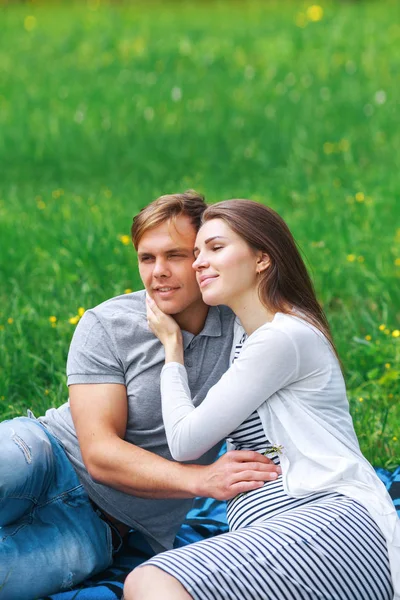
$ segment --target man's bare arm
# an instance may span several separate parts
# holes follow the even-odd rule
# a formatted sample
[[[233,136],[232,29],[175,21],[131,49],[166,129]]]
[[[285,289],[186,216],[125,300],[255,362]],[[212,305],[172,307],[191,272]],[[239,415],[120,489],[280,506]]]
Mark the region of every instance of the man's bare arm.
[[[276,478],[279,469],[267,458],[254,451],[230,451],[210,466],[184,465],[168,460],[123,440],[127,424],[128,406],[125,386],[120,384],[76,384],[69,387],[71,411],[79,442],[84,463],[91,477],[98,482],[142,498],[185,498],[199,496],[205,496],[223,500],[231,498],[238,494],[260,487],[266,481]]]

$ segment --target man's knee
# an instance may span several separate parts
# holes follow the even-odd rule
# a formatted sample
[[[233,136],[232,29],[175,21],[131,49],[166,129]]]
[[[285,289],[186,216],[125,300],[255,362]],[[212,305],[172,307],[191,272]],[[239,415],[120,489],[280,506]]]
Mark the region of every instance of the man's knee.
[[[27,481],[33,476],[45,479],[47,468],[52,462],[52,452],[51,445],[44,431],[32,420],[32,424],[26,419],[16,419],[0,423],[0,499],[13,494],[17,497],[25,495]]]

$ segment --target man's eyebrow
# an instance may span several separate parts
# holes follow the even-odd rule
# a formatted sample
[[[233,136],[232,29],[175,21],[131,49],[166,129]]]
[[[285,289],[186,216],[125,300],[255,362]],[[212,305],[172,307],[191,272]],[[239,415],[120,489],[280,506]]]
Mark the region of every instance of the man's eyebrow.
[[[193,249],[185,247],[173,247],[175,248],[170,248],[164,251],[165,254],[175,253],[178,252],[182,253],[183,252],[191,253]],[[153,251],[149,250],[143,250],[138,252],[139,257],[140,256],[147,255],[153,255],[154,253]]]
[[[216,239],[228,239],[224,236],[216,235],[218,236],[213,236],[209,238],[206,239],[204,243],[207,245],[210,242]],[[199,248],[195,246],[193,250],[194,253],[199,251]]]

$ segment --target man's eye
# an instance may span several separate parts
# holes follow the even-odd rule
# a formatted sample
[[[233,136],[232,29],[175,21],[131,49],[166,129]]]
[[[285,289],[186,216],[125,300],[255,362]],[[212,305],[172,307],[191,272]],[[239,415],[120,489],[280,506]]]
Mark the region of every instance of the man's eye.
[[[176,253],[178,254],[173,254],[169,255],[169,258],[182,258],[186,255],[180,254]]]
[[[150,256],[143,256],[140,258],[140,262],[150,262],[152,259],[152,257]]]

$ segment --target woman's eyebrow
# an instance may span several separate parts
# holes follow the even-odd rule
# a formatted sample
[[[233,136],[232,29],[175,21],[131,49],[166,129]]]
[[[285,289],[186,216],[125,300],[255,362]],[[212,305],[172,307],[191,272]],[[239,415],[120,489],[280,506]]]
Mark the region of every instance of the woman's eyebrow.
[[[213,236],[209,238],[206,239],[204,243],[207,245],[210,242],[216,239],[229,239],[224,236],[216,235],[218,236]],[[198,252],[199,250],[199,248],[195,246],[193,250],[193,252]]]

